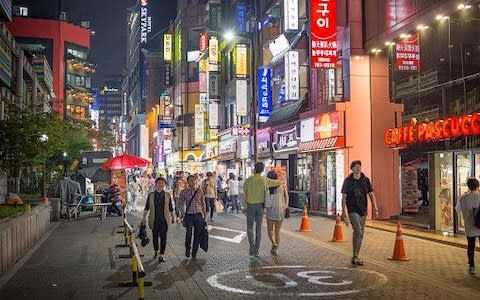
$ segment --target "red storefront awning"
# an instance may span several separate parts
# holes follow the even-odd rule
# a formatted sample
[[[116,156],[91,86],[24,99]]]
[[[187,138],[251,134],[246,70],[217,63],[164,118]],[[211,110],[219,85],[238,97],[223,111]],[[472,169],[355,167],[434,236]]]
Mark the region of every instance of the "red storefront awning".
[[[311,152],[321,150],[333,149],[337,148],[341,148],[345,147],[345,141],[344,137],[331,137],[333,138],[329,138],[312,141],[306,142],[302,142],[299,147],[299,152]]]

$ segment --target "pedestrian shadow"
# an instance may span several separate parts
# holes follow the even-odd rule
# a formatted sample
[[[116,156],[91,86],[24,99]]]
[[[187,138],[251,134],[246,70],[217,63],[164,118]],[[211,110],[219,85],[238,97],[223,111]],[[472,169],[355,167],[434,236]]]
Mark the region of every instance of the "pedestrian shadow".
[[[161,271],[157,271],[156,275],[153,278],[154,284],[158,282],[159,284],[155,285],[154,288],[160,290],[164,290],[168,289],[173,286],[176,281],[185,281],[188,279],[193,277],[198,271],[203,272],[203,267],[206,263],[206,259],[202,259],[192,260],[184,259],[178,266],[174,266],[167,270]]]

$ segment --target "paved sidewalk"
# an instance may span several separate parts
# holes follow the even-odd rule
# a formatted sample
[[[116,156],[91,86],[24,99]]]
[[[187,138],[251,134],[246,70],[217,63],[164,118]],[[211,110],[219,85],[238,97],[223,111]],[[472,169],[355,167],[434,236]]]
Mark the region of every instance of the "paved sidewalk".
[[[151,244],[144,248],[139,247],[147,273],[147,279],[153,282],[153,287],[146,287],[146,299],[305,299],[333,298],[338,299],[478,299],[480,295],[480,277],[466,274],[466,250],[406,236],[405,243],[407,254],[412,258],[410,262],[393,262],[386,259],[392,252],[395,234],[367,227],[361,255],[367,265],[361,268],[352,268],[349,263],[351,248],[351,228],[343,228],[348,243],[330,243],[335,221],[321,217],[310,217],[310,223],[313,233],[298,233],[301,215],[295,214],[283,224],[280,257],[271,257],[268,238],[264,229],[260,259],[248,258],[248,243],[243,233],[245,229],[245,217],[240,214],[225,214],[221,213],[211,224],[209,253],[200,252],[197,262],[184,258],[184,228],[176,224],[169,229],[165,264],[152,259],[153,250]],[[104,221],[91,218],[61,224],[27,262],[0,291],[0,299],[69,299],[109,300],[118,299],[136,299],[136,288],[116,288],[118,282],[131,280],[131,273],[128,259],[119,259],[118,255],[128,253],[127,248],[115,248],[115,244],[123,242],[122,235],[116,233],[122,218],[108,218]],[[128,217],[133,225],[138,225],[140,213],[135,217]]]

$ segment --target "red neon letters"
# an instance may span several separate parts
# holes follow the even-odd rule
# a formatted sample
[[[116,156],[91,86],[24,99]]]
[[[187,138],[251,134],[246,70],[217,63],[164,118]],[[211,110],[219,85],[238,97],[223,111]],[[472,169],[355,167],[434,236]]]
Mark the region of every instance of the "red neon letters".
[[[455,138],[462,136],[480,135],[480,113],[472,113],[474,114],[458,117],[454,117],[446,119],[421,123],[416,124],[416,120],[412,119],[410,125],[397,128],[392,128],[385,130],[384,139],[385,144],[389,146],[402,145],[416,143],[438,141],[438,140]]]

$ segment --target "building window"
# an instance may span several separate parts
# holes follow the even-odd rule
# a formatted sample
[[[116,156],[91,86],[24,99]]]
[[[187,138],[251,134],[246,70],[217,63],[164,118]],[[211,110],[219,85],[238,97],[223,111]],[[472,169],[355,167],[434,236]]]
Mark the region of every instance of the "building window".
[[[26,7],[19,7],[19,16],[26,16],[24,17],[28,16],[28,8]]]

